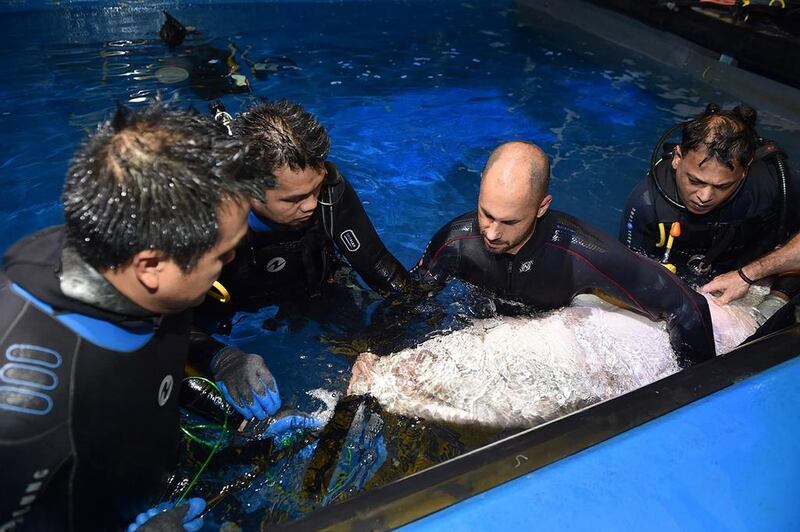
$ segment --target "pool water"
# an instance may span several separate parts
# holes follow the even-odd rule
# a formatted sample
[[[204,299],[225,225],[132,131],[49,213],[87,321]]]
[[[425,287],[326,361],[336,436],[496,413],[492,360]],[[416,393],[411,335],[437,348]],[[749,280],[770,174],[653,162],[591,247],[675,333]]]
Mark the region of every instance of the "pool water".
[[[729,107],[738,102],[661,65],[547,18],[523,19],[511,1],[468,1],[218,3],[130,2],[18,2],[7,5],[0,24],[0,185],[1,251],[26,233],[62,221],[59,193],[69,159],[89,128],[121,103],[139,106],[158,95],[205,111],[209,98],[219,96],[232,113],[246,108],[256,97],[284,98],[301,103],[326,125],[333,141],[330,158],[352,182],[385,243],[407,268],[413,266],[433,232],[451,218],[475,207],[480,169],[492,148],[504,140],[523,139],[538,143],[552,157],[554,208],[572,213],[615,235],[627,193],[645,173],[654,141],[671,125],[701,111],[709,100]],[[277,380],[286,405],[306,412],[326,408],[322,399],[345,391],[351,360],[341,355],[368,324],[378,299],[362,289],[343,289],[327,301],[290,309],[271,307],[239,317],[229,339],[246,350],[263,354]],[[250,92],[228,93],[228,86],[169,76],[205,64],[212,70],[233,63],[248,80]],[[762,113],[759,133],[780,142],[790,155],[800,152],[799,125]],[[160,41],[161,7],[200,31],[171,52]],[[442,328],[472,313],[470,305],[459,303],[464,291],[455,286],[442,295]],[[251,511],[264,511],[263,492],[252,491],[239,501]],[[368,464],[350,480],[356,488],[365,484],[374,472]],[[282,508],[288,518],[305,511],[301,504]],[[380,458],[380,442],[370,438],[372,459]],[[252,68],[269,71],[258,78]],[[261,495],[261,502],[241,502]]]

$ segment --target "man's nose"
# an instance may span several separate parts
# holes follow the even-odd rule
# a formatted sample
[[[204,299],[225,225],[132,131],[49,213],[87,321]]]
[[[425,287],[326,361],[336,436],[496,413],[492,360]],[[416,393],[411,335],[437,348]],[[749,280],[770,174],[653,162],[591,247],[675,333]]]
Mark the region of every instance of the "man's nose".
[[[714,192],[711,187],[703,187],[698,190],[697,194],[698,200],[702,203],[706,203],[710,202],[713,198]]]
[[[318,203],[316,195],[311,195],[303,201],[300,207],[301,211],[305,213],[313,212],[315,209]]]
[[[491,222],[488,226],[486,230],[486,238],[490,241],[494,241],[499,239],[500,235],[499,224],[495,222]]]

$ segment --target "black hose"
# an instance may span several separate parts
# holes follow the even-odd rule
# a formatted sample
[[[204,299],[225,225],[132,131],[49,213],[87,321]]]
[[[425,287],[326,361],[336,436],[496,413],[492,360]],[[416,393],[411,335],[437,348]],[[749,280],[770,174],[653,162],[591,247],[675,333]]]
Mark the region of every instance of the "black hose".
[[[660,153],[666,140],[678,129],[682,127],[689,122],[682,122],[676,124],[671,127],[660,137],[655,146],[651,156],[649,171],[649,175],[657,190],[668,203],[681,210],[686,210],[685,206],[679,202],[672,199],[663,188],[656,177],[656,167],[660,160]]]
[[[775,164],[778,170],[781,195],[781,206],[779,220],[779,234],[782,241],[790,235],[786,235],[786,221],[788,210],[788,185],[787,170],[785,162],[782,156],[779,153],[775,155]]]

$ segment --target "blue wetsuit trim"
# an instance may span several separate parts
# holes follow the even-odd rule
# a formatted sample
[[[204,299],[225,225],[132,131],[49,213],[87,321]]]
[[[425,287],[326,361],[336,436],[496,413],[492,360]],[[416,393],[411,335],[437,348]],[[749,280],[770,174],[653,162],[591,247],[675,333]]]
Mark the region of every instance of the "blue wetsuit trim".
[[[273,228],[254,213],[255,212],[250,211],[247,217],[248,225],[251,230],[255,232],[261,233],[268,232],[273,230]]]
[[[110,322],[74,313],[56,313],[51,306],[38,299],[15,283],[10,284],[14,291],[39,309],[51,316],[82,338],[98,346],[108,350],[127,353],[137,351],[146,345],[152,338],[154,334],[154,327],[146,327],[139,329],[125,328]]]

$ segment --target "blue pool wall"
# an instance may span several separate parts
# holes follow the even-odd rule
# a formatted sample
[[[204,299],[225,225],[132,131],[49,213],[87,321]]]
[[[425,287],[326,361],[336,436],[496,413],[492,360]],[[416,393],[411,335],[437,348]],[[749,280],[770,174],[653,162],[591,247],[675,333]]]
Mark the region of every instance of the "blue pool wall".
[[[609,530],[694,531],[718,530],[745,531],[796,531],[800,512],[800,482],[800,456],[797,452],[800,422],[796,407],[800,402],[800,358],[795,358],[609,440],[433,514],[400,529],[409,532],[452,530]]]

